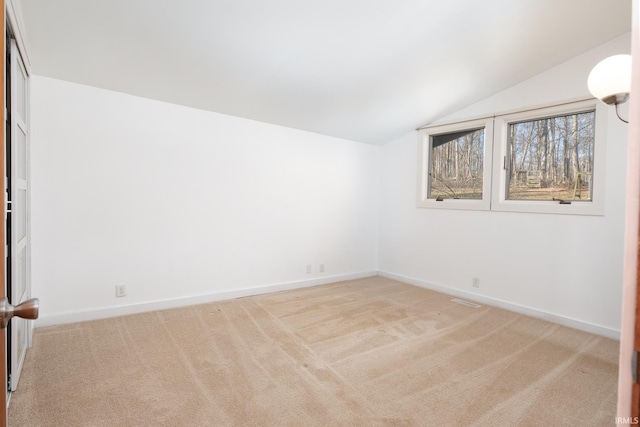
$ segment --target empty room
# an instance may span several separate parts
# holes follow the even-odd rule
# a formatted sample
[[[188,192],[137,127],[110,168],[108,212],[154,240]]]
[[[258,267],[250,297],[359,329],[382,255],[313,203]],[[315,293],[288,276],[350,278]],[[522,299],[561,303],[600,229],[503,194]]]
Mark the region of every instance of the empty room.
[[[640,79],[640,19],[640,0],[322,1],[260,0],[4,0],[5,198],[3,297],[5,408],[0,415],[0,426],[597,426],[639,424],[640,395],[636,375],[636,319],[640,158]]]

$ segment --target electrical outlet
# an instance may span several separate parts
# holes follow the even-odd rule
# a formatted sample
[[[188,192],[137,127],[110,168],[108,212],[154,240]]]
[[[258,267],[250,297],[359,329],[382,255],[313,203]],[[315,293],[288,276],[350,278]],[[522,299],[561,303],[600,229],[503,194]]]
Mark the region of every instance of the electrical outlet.
[[[480,284],[480,279],[477,277],[473,277],[472,280],[472,286],[478,288],[479,288]]]
[[[126,290],[125,285],[116,285],[116,297],[125,297],[126,295]]]
[[[312,273],[312,265],[307,265],[306,268],[306,273],[308,274]]]
[[[319,264],[319,272],[321,273],[325,271],[325,265],[323,264]]]

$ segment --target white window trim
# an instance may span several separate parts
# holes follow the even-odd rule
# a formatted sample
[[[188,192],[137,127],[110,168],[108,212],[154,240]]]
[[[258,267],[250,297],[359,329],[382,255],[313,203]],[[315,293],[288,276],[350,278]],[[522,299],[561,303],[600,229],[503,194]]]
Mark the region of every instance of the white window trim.
[[[604,215],[605,205],[605,189],[606,179],[605,175],[608,113],[606,105],[593,99],[537,107],[524,111],[507,113],[465,121],[424,127],[419,129],[417,200],[417,207],[440,209],[483,210],[510,212],[585,215]],[[569,204],[561,204],[557,201],[535,200],[506,200],[506,171],[504,167],[504,159],[507,154],[508,132],[509,123],[559,115],[563,115],[596,109],[592,201],[579,201]],[[428,199],[430,139],[431,135],[460,131],[480,127],[485,127],[483,178],[483,200],[457,199],[446,199],[442,201]]]
[[[496,137],[494,144],[494,164],[498,166],[493,171],[493,177],[494,187],[491,194],[491,209],[495,211],[537,213],[588,215],[604,215],[605,180],[607,121],[608,116],[605,105],[594,100],[583,101],[551,106],[523,112],[495,116],[494,124]],[[504,166],[504,160],[507,155],[508,132],[509,124],[514,122],[532,120],[545,117],[571,114],[575,112],[592,110],[596,109],[595,118],[595,135],[593,176],[592,201],[574,201],[570,204],[561,204],[557,201],[535,200],[506,200],[506,170]]]
[[[489,210],[491,201],[490,197],[491,191],[492,166],[493,122],[493,117],[422,128],[419,132],[419,154],[417,196],[417,207],[443,209]],[[484,142],[483,181],[483,196],[482,200],[472,199],[446,199],[439,201],[428,198],[429,182],[429,160],[431,140],[430,136],[440,134],[459,131],[466,129],[481,128],[485,129]]]

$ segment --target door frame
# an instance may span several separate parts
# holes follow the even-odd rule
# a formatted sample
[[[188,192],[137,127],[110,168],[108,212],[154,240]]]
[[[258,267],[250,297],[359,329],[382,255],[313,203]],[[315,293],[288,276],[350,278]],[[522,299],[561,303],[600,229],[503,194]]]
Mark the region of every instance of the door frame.
[[[640,387],[634,384],[633,374],[634,358],[634,347],[640,348],[640,312],[636,312],[636,300],[640,305],[640,248],[639,224],[640,220],[640,119],[640,82],[638,70],[640,70],[640,0],[632,0],[631,28],[632,79],[629,106],[629,118],[627,156],[627,174],[624,259],[622,294],[622,307],[618,377],[618,397],[616,419],[617,425],[629,425],[635,416],[640,416]]]
[[[1,73],[4,82],[0,87],[0,96],[3,101],[3,110],[6,111],[6,95],[5,91],[6,69],[6,36],[7,26],[11,29],[13,35],[16,40],[27,74],[31,74],[30,60],[24,42],[22,27],[19,20],[14,0],[0,0],[0,6],[4,12],[0,32],[3,50],[5,56],[1,62]],[[7,427],[7,411],[9,400],[7,370],[7,338],[6,329],[1,329],[0,336],[0,348],[2,352],[0,366],[0,399],[4,400],[5,404],[0,406],[0,427]],[[0,256],[5,262],[0,262],[0,298],[6,297],[6,250],[7,245],[6,234],[6,204],[3,197],[0,209],[0,217],[5,218],[5,226],[0,227]],[[6,176],[5,164],[6,160],[6,120],[1,120],[0,135],[2,135],[2,149],[0,149],[0,176]]]
[[[7,419],[8,395],[7,390],[8,386],[7,377],[7,337],[6,330],[4,327],[0,335],[0,346],[2,349],[2,365],[0,377],[0,399],[6,403],[0,406],[0,427],[6,427],[7,423]],[[2,283],[0,287],[0,298],[6,297],[6,226],[1,226],[0,232],[2,244],[0,244],[0,256],[5,262],[0,262],[0,276]],[[0,176],[6,176],[5,169],[5,156],[6,132],[5,125],[6,121],[2,119],[0,129],[0,136],[2,134],[3,148],[0,152],[0,166],[2,173]],[[2,20],[2,26],[0,30],[4,55],[6,56],[6,44],[5,35],[8,16],[10,14],[4,0],[0,0],[0,5],[5,12],[5,16]],[[3,83],[0,87],[0,92],[3,103],[3,111],[6,111],[5,88],[5,82],[6,76],[5,71],[6,57],[3,57],[1,63]],[[6,224],[6,208],[4,200],[0,209],[1,217],[5,218]]]

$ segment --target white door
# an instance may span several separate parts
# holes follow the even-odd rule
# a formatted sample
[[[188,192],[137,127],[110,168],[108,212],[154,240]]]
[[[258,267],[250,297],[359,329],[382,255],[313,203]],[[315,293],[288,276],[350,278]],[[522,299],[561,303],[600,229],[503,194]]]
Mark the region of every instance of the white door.
[[[10,232],[10,303],[15,306],[30,298],[30,252],[29,187],[28,179],[29,175],[28,161],[29,157],[29,144],[28,123],[29,105],[28,76],[16,43],[12,38],[10,56],[10,79],[11,83],[10,94],[11,99],[10,106],[10,147],[11,151],[10,178],[11,223]],[[17,386],[26,351],[31,342],[32,324],[30,320],[14,317],[11,321],[11,331],[10,354],[11,362],[9,383],[11,392],[15,390]]]

